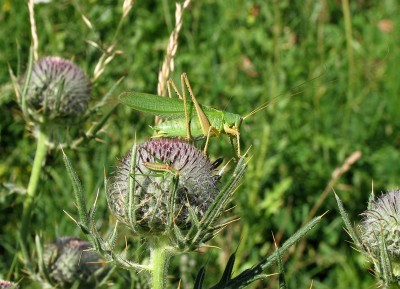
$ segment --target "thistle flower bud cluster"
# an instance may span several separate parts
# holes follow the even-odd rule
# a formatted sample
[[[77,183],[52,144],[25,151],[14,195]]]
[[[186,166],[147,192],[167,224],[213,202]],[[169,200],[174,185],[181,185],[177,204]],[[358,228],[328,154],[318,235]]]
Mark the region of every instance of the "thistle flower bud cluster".
[[[68,286],[72,284],[77,280],[83,285],[92,285],[96,282],[97,272],[101,272],[102,266],[100,263],[102,260],[98,254],[87,250],[92,247],[90,243],[75,237],[58,237],[56,242],[49,245],[45,248],[44,258],[48,273],[54,283],[55,281],[59,287]]]
[[[215,174],[215,167],[203,153],[192,145],[181,141],[169,139],[154,139],[137,146],[134,158],[131,151],[122,159],[107,190],[108,202],[111,209],[119,221],[129,226],[130,225],[135,232],[144,234],[161,232],[165,233],[175,225],[184,230],[190,228],[194,223],[202,218],[219,191],[218,184],[219,175]],[[132,191],[132,206],[128,206],[130,190]]]
[[[33,64],[31,73],[26,73],[23,79],[23,86],[26,87],[26,94],[20,97],[20,102],[26,101],[27,112],[34,122],[43,123],[48,120],[53,120],[59,123],[63,123],[67,120],[82,116],[86,112],[90,95],[91,85],[89,80],[81,69],[73,63],[67,60],[57,57],[45,57]]]

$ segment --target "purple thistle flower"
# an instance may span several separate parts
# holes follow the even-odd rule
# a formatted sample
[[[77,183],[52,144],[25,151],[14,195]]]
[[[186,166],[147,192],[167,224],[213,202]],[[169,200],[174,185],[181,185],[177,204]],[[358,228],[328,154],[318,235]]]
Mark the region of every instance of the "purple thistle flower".
[[[384,288],[398,288],[400,277],[400,190],[396,189],[381,196],[375,200],[369,202],[368,209],[362,214],[364,218],[359,226],[360,232],[360,239],[366,255],[374,265],[375,274],[379,279]],[[393,285],[395,287],[389,287]]]
[[[86,112],[90,96],[91,85],[89,80],[80,68],[70,61],[57,57],[45,57],[34,63],[28,85],[26,100],[29,108],[29,112],[36,121],[42,122],[46,119],[62,119],[81,116]]]
[[[101,268],[101,258],[96,252],[86,251],[92,247],[90,243],[75,237],[59,237],[55,242],[47,246],[44,255],[45,263],[50,276],[58,285],[63,286],[70,285],[77,280],[79,280],[81,284],[94,284],[96,275],[95,272]]]
[[[378,250],[382,237],[386,244],[387,251],[398,258],[400,258],[400,190],[395,190],[384,194],[377,199],[371,202],[370,209],[363,213],[364,218],[360,226],[362,239],[371,250],[373,252]]]
[[[192,145],[179,140],[167,139],[154,139],[137,146],[136,153],[136,163],[134,167],[134,177],[131,173],[131,151],[122,159],[107,189],[107,197],[109,206],[119,221],[128,225],[131,223],[129,214],[134,214],[135,224],[131,224],[136,232],[163,232],[169,230],[171,225],[176,225],[181,229],[189,228],[193,223],[193,213],[199,221],[203,216],[219,191],[218,186],[219,176],[215,175],[215,168],[208,158],[199,150]],[[133,177],[135,182],[134,187],[134,199],[133,212],[129,212],[127,201],[129,192],[129,185]],[[173,214],[173,224],[169,224],[169,217]],[[171,203],[170,196],[175,196]]]

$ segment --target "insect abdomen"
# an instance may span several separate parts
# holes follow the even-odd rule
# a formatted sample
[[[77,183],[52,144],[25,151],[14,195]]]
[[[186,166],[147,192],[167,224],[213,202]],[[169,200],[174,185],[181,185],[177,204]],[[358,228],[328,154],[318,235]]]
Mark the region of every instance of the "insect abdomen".
[[[167,120],[161,123],[153,128],[157,131],[157,135],[161,137],[161,136],[170,137],[185,137],[187,136],[186,127],[186,121],[183,117],[182,119],[173,119]],[[195,138],[204,137],[204,136],[201,129],[200,123],[196,120],[192,120],[191,122],[190,120],[190,128],[191,136]]]

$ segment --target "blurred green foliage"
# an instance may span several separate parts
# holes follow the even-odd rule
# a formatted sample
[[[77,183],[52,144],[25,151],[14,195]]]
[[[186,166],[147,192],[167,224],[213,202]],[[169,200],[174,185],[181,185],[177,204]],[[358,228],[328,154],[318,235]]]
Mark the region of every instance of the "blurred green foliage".
[[[355,151],[362,151],[362,157],[329,190],[337,191],[354,221],[364,209],[373,183],[376,193],[399,187],[400,164],[400,118],[397,110],[400,106],[398,72],[399,62],[400,3],[393,0],[374,1],[364,0],[351,1],[349,9],[351,38],[347,37],[342,4],[345,0],[267,1],[224,1],[208,0],[193,2],[185,14],[176,57],[173,78],[178,81],[181,72],[187,72],[196,95],[201,103],[244,115],[260,104],[282,93],[278,102],[246,121],[241,130],[242,148],[252,146],[249,171],[234,200],[236,208],[230,213],[242,218],[211,242],[222,249],[207,249],[205,254],[191,254],[182,267],[175,259],[171,288],[175,288],[181,276],[187,289],[201,266],[207,263],[207,285],[217,281],[230,254],[238,247],[236,272],[240,272],[274,250],[271,231],[281,243],[299,228],[330,181],[333,172]],[[20,216],[23,196],[21,192],[28,181],[35,149],[35,141],[23,118],[15,99],[7,66],[21,75],[27,65],[30,42],[30,24],[25,0],[2,0],[0,10],[0,110],[0,211],[0,278],[7,278],[16,248],[16,225]],[[108,107],[116,103],[119,92],[133,90],[151,93],[157,92],[157,75],[164,57],[169,35],[174,25],[175,1],[137,1],[121,29],[116,47],[123,52],[109,64],[92,91],[93,102],[101,98],[121,76],[125,76]],[[40,56],[54,55],[73,60],[91,76],[102,51],[87,44],[88,39],[106,47],[110,43],[121,16],[122,1],[85,1],[53,1],[35,6]],[[349,238],[343,229],[333,196],[329,195],[318,209],[318,215],[329,210],[322,225],[291,253],[284,257],[289,288],[309,288],[313,279],[313,288],[365,288],[373,286],[374,281],[360,256],[346,242]],[[120,106],[108,123],[101,141],[93,141],[78,151],[65,151],[73,161],[91,202],[103,182],[104,168],[109,175],[119,158],[132,146],[135,132],[139,140],[150,138],[153,118]],[[31,230],[41,234],[47,242],[60,235],[79,235],[78,227],[61,211],[75,212],[71,188],[59,150],[52,150],[47,160]],[[232,155],[227,137],[212,140],[209,152],[213,159],[223,155],[228,161]],[[111,219],[106,207],[105,196],[101,194],[97,215],[103,228],[107,228]],[[277,288],[277,277],[271,277],[263,283],[255,284],[254,288]],[[123,279],[116,273],[114,288],[122,288]],[[301,94],[290,96],[292,89],[302,83]],[[82,13],[92,22],[92,30],[84,24]],[[24,288],[37,288],[25,284]]]

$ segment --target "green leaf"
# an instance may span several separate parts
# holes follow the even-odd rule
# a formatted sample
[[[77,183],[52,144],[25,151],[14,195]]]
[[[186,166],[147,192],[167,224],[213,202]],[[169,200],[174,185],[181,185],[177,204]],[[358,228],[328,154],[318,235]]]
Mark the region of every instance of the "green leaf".
[[[205,273],[206,271],[204,265],[200,270],[197,275],[193,289],[202,289],[202,285],[204,281]]]
[[[287,287],[285,277],[284,270],[281,253],[280,252],[278,247],[276,247],[276,253],[278,257],[277,260],[279,272],[279,288],[282,289],[286,289]]]
[[[224,270],[223,274],[220,280],[217,284],[210,288],[210,289],[214,289],[225,288],[226,284],[231,280],[233,268],[234,267],[235,259],[236,252],[232,254],[231,255]]]
[[[237,289],[244,288],[256,280],[265,278],[263,271],[267,269],[277,262],[279,256],[285,253],[288,249],[299,241],[312,229],[320,222],[322,217],[320,216],[314,218],[306,224],[293,235],[283,244],[281,248],[274,253],[267,257],[257,264],[251,268],[244,271],[230,281],[228,283],[223,289]]]

